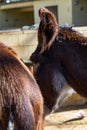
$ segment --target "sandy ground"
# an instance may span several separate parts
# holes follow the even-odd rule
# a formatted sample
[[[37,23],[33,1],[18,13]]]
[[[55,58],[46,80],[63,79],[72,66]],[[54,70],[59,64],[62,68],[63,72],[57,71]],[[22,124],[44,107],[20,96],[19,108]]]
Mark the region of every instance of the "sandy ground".
[[[86,105],[75,106],[60,108],[58,112],[57,113],[46,116],[45,123],[45,130],[87,130],[87,104],[84,104]],[[82,114],[86,116],[83,118],[82,119]]]

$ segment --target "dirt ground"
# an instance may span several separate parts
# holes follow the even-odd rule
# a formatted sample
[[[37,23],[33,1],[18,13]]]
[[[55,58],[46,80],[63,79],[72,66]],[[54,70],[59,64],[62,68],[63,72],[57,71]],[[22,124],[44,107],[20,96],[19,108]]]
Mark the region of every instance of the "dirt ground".
[[[84,105],[74,106],[60,108],[58,112],[54,114],[49,114],[51,115],[46,116],[45,121],[45,130],[87,130],[87,104]],[[83,115],[86,117],[81,116]]]

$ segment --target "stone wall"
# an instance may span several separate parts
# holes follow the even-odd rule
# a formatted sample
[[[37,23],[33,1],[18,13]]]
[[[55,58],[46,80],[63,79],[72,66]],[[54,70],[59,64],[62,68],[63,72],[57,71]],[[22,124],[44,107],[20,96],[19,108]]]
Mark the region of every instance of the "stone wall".
[[[27,30],[23,31],[23,30],[18,29],[16,30],[11,30],[1,31],[0,34],[0,41],[5,43],[7,45],[13,48],[16,52],[20,58],[26,62],[28,62],[29,58],[29,57],[36,47],[37,43],[37,30]]]

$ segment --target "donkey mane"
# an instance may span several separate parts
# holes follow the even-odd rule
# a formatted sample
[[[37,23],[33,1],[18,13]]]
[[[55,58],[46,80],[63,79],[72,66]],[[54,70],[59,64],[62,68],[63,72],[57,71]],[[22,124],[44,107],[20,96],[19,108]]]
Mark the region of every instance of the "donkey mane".
[[[71,28],[73,27],[59,27],[59,32],[58,37],[62,40],[66,40],[66,39],[73,42],[73,41],[77,41],[76,42],[81,44],[82,45],[87,45],[87,37],[84,36],[84,35],[73,29]]]

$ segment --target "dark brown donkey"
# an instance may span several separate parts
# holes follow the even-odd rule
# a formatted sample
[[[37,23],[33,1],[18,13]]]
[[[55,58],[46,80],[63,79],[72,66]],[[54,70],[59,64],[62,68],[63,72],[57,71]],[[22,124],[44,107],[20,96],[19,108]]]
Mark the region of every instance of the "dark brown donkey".
[[[41,20],[40,22],[38,34],[39,35],[38,40],[38,44],[37,48],[33,54],[32,55],[31,60],[36,63],[42,59],[48,59],[52,61],[50,62],[55,62],[56,64],[60,64],[64,71],[64,76],[70,86],[75,89],[75,91],[85,98],[87,98],[87,37],[86,37],[82,35],[78,32],[70,27],[57,27],[56,29],[56,24],[52,26],[52,22],[49,21],[55,21],[54,17],[52,15],[49,10],[45,9],[46,8],[41,8],[39,11],[39,15]],[[56,34],[55,36],[55,32],[58,32],[57,36]],[[52,39],[51,36],[51,31],[52,33]],[[52,41],[53,37],[55,37],[54,40],[53,39]],[[57,29],[58,31],[55,30]],[[54,31],[54,35],[53,33]]]
[[[64,73],[63,69],[60,64],[53,63],[53,62],[51,63],[46,61],[45,63],[41,64],[36,68],[33,70],[35,70],[34,75],[41,90],[42,94],[44,98],[44,106],[45,114],[47,114],[55,112],[62,104],[64,100],[65,100],[74,92],[73,89],[70,88],[64,76]]]
[[[65,71],[63,67],[62,67],[60,62],[57,61],[57,63],[51,58],[48,57],[48,50],[50,50],[50,47],[53,46],[53,42],[58,34],[58,25],[55,17],[53,13],[48,10],[44,8],[43,8],[39,10],[39,15],[41,19],[40,26],[39,24],[38,37],[38,44],[37,48],[33,54],[32,54],[30,58],[30,60],[37,64],[35,65],[36,67],[38,62],[39,64],[40,65],[33,70],[35,70],[34,74],[38,84],[41,90],[42,94],[44,98],[45,109],[45,113],[48,113],[56,111],[58,108],[67,97],[73,92],[70,88],[66,80],[64,74],[65,76]]]

